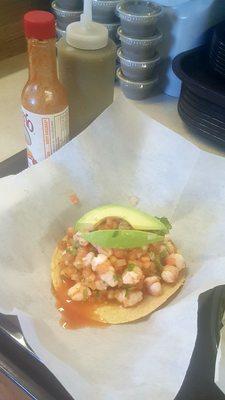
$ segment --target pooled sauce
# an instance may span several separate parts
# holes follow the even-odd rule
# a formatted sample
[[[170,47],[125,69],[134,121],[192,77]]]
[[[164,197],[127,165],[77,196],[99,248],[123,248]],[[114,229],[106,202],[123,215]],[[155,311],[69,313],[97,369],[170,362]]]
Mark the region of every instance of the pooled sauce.
[[[71,329],[79,328],[84,327],[106,327],[108,324],[98,321],[93,320],[93,314],[96,309],[101,303],[96,300],[92,298],[87,301],[73,301],[68,297],[67,293],[68,289],[72,286],[73,282],[68,280],[68,282],[64,281],[61,286],[58,290],[53,290],[56,300],[56,306],[61,315],[60,323],[64,328]]]

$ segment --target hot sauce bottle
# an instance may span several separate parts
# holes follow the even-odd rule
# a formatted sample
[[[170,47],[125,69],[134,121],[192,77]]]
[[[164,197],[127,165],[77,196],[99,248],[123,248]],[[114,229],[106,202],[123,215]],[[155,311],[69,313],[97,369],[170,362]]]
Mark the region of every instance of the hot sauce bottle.
[[[25,136],[27,147],[28,165],[30,166],[48,157],[54,152],[66,143],[69,139],[69,115],[67,95],[64,88],[58,79],[56,61],[55,32],[55,18],[51,13],[43,11],[30,11],[24,15],[24,29],[28,44],[29,74],[28,80],[22,92],[21,100],[24,118]]]

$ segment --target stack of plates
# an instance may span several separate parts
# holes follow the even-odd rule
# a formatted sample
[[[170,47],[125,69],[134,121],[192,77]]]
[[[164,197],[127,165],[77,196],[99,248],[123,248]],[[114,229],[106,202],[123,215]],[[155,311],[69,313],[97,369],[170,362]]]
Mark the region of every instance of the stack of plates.
[[[220,106],[213,105],[208,101],[198,96],[187,87],[183,85],[180,98],[178,105],[178,111],[182,119],[191,127],[196,130],[200,133],[210,137],[212,139],[225,143],[225,109],[222,114]]]
[[[185,52],[176,57],[173,63],[173,68],[175,73],[182,81],[182,88],[178,104],[178,111],[184,122],[196,132],[224,145],[225,145],[225,81],[216,75],[211,73],[207,63],[208,56],[207,52],[207,48],[201,47],[196,49]]]
[[[225,23],[218,25],[214,32],[212,38],[210,46],[209,57],[209,61],[210,65],[214,72],[225,78]]]

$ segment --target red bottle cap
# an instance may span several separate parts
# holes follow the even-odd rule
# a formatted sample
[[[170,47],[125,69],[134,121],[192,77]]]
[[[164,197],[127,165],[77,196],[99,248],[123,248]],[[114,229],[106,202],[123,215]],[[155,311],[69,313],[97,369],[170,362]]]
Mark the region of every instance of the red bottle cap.
[[[55,28],[55,20],[54,15],[50,13],[45,11],[34,10],[36,11],[31,11],[27,12],[24,16],[24,28],[25,36],[28,38],[32,38],[40,40],[50,39],[55,37],[56,33]]]

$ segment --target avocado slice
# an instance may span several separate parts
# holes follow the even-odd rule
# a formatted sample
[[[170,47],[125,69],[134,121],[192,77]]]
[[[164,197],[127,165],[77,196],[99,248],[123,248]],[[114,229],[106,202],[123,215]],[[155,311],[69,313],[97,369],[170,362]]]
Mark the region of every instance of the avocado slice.
[[[108,217],[116,217],[124,220],[128,222],[133,228],[138,230],[155,231],[159,231],[167,233],[168,229],[167,227],[161,220],[135,208],[131,207],[127,207],[111,204],[96,208],[90,211],[80,218],[77,222],[75,226],[75,230],[83,232],[88,230],[90,226],[92,229],[103,220]]]
[[[140,247],[145,246],[145,245],[162,241],[164,237],[154,233],[144,231],[132,230],[100,230],[87,233],[82,233],[82,237],[90,243],[104,248],[115,248],[120,249]]]

